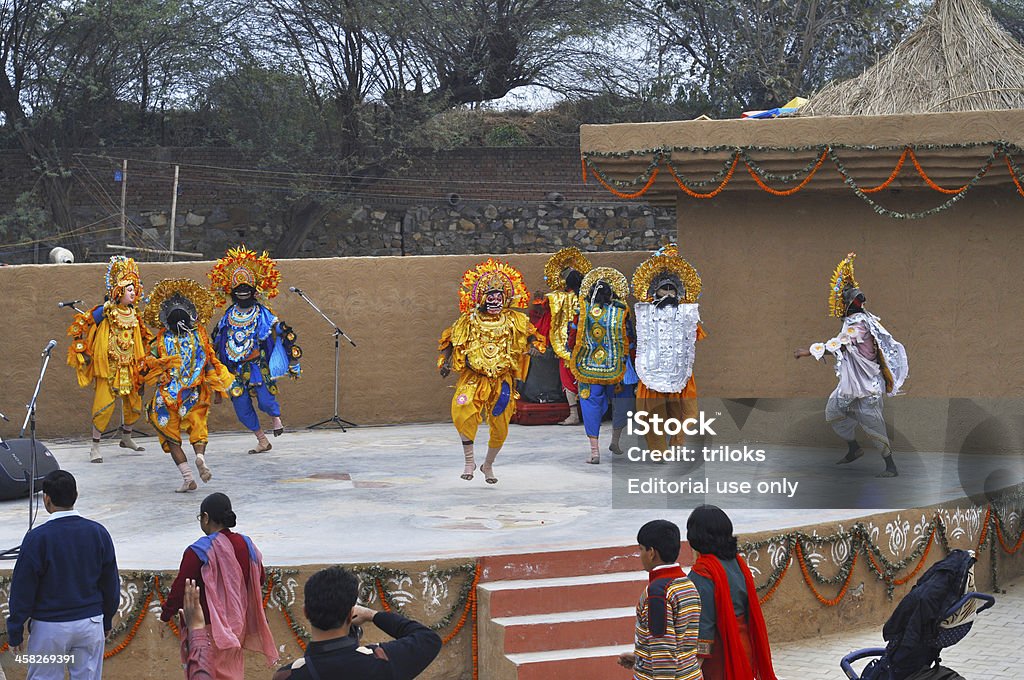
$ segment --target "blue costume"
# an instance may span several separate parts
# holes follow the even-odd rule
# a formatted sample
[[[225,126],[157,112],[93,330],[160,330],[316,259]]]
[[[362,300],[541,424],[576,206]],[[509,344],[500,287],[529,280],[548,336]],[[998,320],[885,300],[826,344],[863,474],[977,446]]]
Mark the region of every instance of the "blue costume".
[[[597,440],[600,432],[600,422],[611,404],[613,412],[613,438],[611,450],[619,453],[618,439],[634,404],[635,387],[638,381],[630,355],[635,345],[635,330],[625,300],[629,292],[628,284],[623,274],[611,268],[600,267],[590,271],[584,278],[580,290],[580,308],[570,368],[578,383],[581,413],[586,433],[591,441],[591,464],[599,463]]]
[[[282,322],[264,305],[257,303],[246,309],[234,303],[229,307],[217,326],[214,337],[214,345],[219,358],[236,377],[228,391],[237,416],[243,425],[254,432],[260,429],[259,419],[251,397],[256,397],[258,409],[273,417],[280,417],[281,410],[276,398],[277,390],[276,379],[286,376],[299,377],[301,370],[298,360],[302,354],[295,342],[295,332]]]

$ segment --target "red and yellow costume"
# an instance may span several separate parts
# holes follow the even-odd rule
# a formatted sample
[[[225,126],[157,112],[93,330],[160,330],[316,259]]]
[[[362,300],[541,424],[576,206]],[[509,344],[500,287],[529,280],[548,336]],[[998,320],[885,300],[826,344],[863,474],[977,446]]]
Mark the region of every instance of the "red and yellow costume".
[[[218,359],[205,328],[215,304],[214,298],[207,290],[191,279],[169,279],[158,283],[143,316],[148,326],[159,329],[151,344],[142,374],[145,384],[157,386],[148,410],[149,420],[157,430],[162,449],[169,452],[171,444],[181,445],[183,432],[188,434],[192,445],[207,443],[208,434],[207,418],[214,391],[225,397],[235,377]],[[196,307],[196,328],[182,333],[171,332],[161,318],[161,307],[176,294],[186,298]]]

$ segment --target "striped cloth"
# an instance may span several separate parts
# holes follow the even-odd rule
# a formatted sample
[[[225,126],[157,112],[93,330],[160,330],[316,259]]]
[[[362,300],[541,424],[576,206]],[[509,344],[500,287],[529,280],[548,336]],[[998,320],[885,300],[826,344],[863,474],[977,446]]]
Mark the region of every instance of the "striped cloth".
[[[686,576],[674,580],[666,590],[666,634],[660,638],[652,636],[649,629],[648,602],[648,591],[646,587],[640,598],[636,611],[634,680],[702,680],[702,675],[696,654],[700,613],[700,597],[693,583]]]

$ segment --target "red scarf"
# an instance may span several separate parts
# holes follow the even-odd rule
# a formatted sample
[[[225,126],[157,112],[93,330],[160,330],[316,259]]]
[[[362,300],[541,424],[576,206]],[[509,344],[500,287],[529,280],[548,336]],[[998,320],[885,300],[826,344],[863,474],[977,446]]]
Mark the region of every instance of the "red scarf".
[[[772,666],[770,647],[766,627],[751,572],[742,557],[737,555],[737,562],[745,579],[748,597],[748,626],[755,669],[750,667],[739,638],[740,633],[734,612],[727,574],[717,556],[701,554],[691,570],[711,580],[714,586],[716,618],[716,627],[718,634],[718,642],[723,645],[723,658],[725,662],[725,680],[746,680],[754,677],[760,680],[777,680]]]

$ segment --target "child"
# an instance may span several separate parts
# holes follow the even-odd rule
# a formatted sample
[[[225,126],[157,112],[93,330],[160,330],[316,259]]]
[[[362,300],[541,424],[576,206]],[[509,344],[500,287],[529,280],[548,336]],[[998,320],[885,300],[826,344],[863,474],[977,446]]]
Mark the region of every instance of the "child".
[[[650,582],[640,598],[637,608],[634,652],[621,654],[619,664],[634,670],[634,680],[703,680],[697,654],[697,645],[700,614],[700,597],[694,585],[684,573],[677,561],[680,548],[680,530],[675,524],[666,520],[654,520],[641,527],[637,536],[642,564],[649,573]]]

